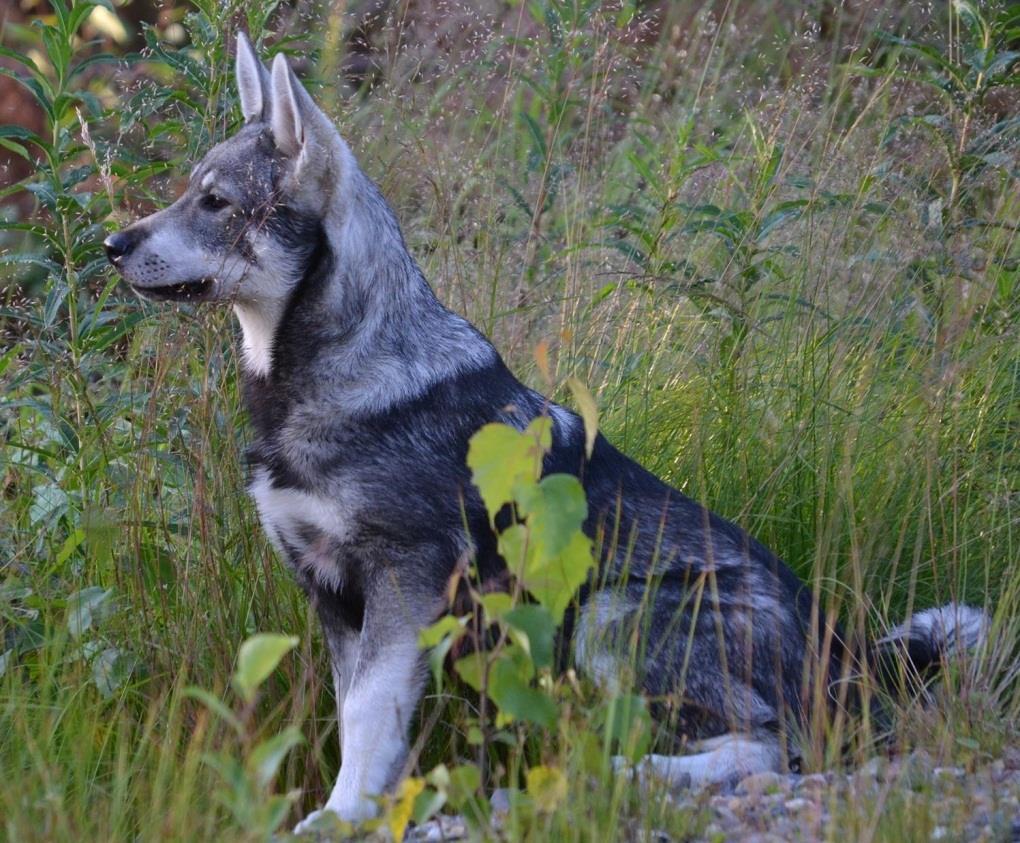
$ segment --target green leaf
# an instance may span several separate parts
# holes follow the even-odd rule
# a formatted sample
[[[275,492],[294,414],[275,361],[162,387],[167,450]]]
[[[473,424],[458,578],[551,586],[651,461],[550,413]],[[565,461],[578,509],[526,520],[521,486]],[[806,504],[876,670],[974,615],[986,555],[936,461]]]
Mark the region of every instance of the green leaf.
[[[237,664],[233,679],[235,687],[246,702],[250,702],[254,699],[255,691],[277,667],[285,654],[294,648],[299,642],[298,637],[272,633],[261,633],[248,638],[239,649]]]
[[[445,615],[436,622],[420,631],[418,637],[419,646],[424,649],[435,646],[451,633],[463,633],[465,621],[452,615]]]
[[[518,631],[526,637],[528,653],[536,669],[552,667],[556,626],[549,611],[543,605],[525,604],[516,607],[505,615],[505,620],[513,629]]]
[[[560,552],[571,540],[574,532],[580,528],[587,516],[587,504],[583,488],[577,477],[569,474],[557,473],[543,478],[540,483],[522,491],[519,500],[521,511],[527,518],[532,544],[546,559]]]
[[[547,417],[537,417],[522,433],[505,424],[486,424],[472,437],[469,444],[467,463],[472,470],[472,478],[482,497],[491,520],[504,505],[513,501],[515,486],[534,484],[540,474],[543,456],[551,445],[551,420]]]
[[[427,787],[416,797],[412,818],[417,825],[422,825],[440,811],[446,802],[446,794]]]
[[[77,591],[68,598],[67,626],[69,631],[76,639],[91,628],[95,620],[101,616],[101,608],[112,593],[112,589],[104,589],[98,586],[94,586]]]
[[[757,235],[757,241],[762,241],[772,232],[787,223],[800,217],[809,201],[805,199],[782,202],[776,205],[765,217],[760,224]]]
[[[271,784],[276,775],[280,765],[290,750],[304,742],[304,738],[299,729],[293,726],[289,726],[280,733],[262,742],[255,747],[248,759],[248,765],[260,787],[266,788]]]
[[[243,735],[245,731],[243,724],[224,702],[207,690],[196,687],[188,687],[183,692],[185,697],[197,699],[227,724],[239,735]]]
[[[419,645],[424,649],[429,649],[428,661],[437,689],[442,690],[444,666],[447,655],[455,643],[467,632],[466,625],[469,616],[458,618],[451,615],[446,615],[430,626],[422,630],[419,634]]]
[[[484,654],[480,652],[472,652],[454,662],[453,669],[458,676],[474,690],[480,692],[482,689],[485,666]]]
[[[541,604],[547,608],[558,625],[562,620],[563,614],[580,585],[585,582],[594,564],[591,540],[580,531],[574,533],[568,544],[554,558],[541,561],[530,559],[525,571],[524,581],[527,588]]]
[[[501,659],[492,666],[487,690],[489,695],[499,708],[501,720],[521,720],[533,723],[544,728],[551,728],[556,722],[558,713],[556,704],[550,697],[541,691],[531,687],[527,681],[522,678],[518,669],[511,659]]]
[[[479,598],[484,610],[486,621],[497,621],[504,617],[513,607],[513,598],[508,594],[504,592],[492,592],[483,595]]]
[[[109,699],[120,688],[125,684],[132,674],[135,664],[135,660],[114,646],[103,650],[92,660],[92,680],[104,699]]]

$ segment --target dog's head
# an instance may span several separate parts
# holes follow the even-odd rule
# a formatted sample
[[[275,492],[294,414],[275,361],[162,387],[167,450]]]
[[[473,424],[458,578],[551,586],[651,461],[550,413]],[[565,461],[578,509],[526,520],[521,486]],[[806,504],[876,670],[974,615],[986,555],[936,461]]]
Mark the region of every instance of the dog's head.
[[[235,135],[213,148],[193,170],[186,190],[174,204],[109,236],[104,243],[109,260],[134,290],[146,298],[160,300],[212,301],[223,300],[260,305],[282,300],[301,277],[320,236],[322,221],[335,203],[351,155],[332,124],[299,83],[282,55],[276,55],[271,73],[259,61],[245,36],[238,34],[236,77],[245,124]]]

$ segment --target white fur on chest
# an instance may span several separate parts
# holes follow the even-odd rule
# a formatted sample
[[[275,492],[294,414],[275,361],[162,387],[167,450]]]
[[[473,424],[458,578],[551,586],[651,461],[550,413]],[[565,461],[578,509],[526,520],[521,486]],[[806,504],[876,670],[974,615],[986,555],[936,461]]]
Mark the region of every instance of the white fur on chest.
[[[321,585],[335,589],[342,584],[344,577],[344,561],[338,552],[339,545],[350,537],[358,507],[355,493],[349,492],[327,497],[287,487],[274,486],[269,470],[260,466],[255,471],[249,491],[255,502],[263,528],[282,557],[308,573]]]

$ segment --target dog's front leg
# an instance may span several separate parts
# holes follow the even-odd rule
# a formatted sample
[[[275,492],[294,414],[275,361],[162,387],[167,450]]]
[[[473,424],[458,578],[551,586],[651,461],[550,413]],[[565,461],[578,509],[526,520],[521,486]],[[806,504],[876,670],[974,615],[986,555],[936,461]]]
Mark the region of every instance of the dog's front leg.
[[[322,811],[315,812],[298,825],[296,832],[306,831],[323,811],[331,811],[346,821],[357,822],[374,816],[377,810],[374,798],[385,792],[399,773],[407,754],[407,735],[411,718],[422,692],[426,674],[423,654],[418,647],[417,638],[421,623],[410,622],[405,613],[391,605],[367,606],[356,665],[345,698],[339,706],[341,723],[341,768],[334,788]]]

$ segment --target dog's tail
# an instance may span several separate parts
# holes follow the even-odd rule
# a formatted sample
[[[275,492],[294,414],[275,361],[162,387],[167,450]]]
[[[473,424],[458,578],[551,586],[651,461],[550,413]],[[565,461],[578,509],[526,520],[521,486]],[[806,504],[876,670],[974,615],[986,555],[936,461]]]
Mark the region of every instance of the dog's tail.
[[[904,690],[904,678],[908,688],[921,687],[948,662],[961,658],[983,647],[988,638],[992,618],[984,610],[956,603],[951,603],[941,607],[928,609],[914,614],[872,644],[871,651],[871,663],[877,679],[886,690],[893,692]]]

